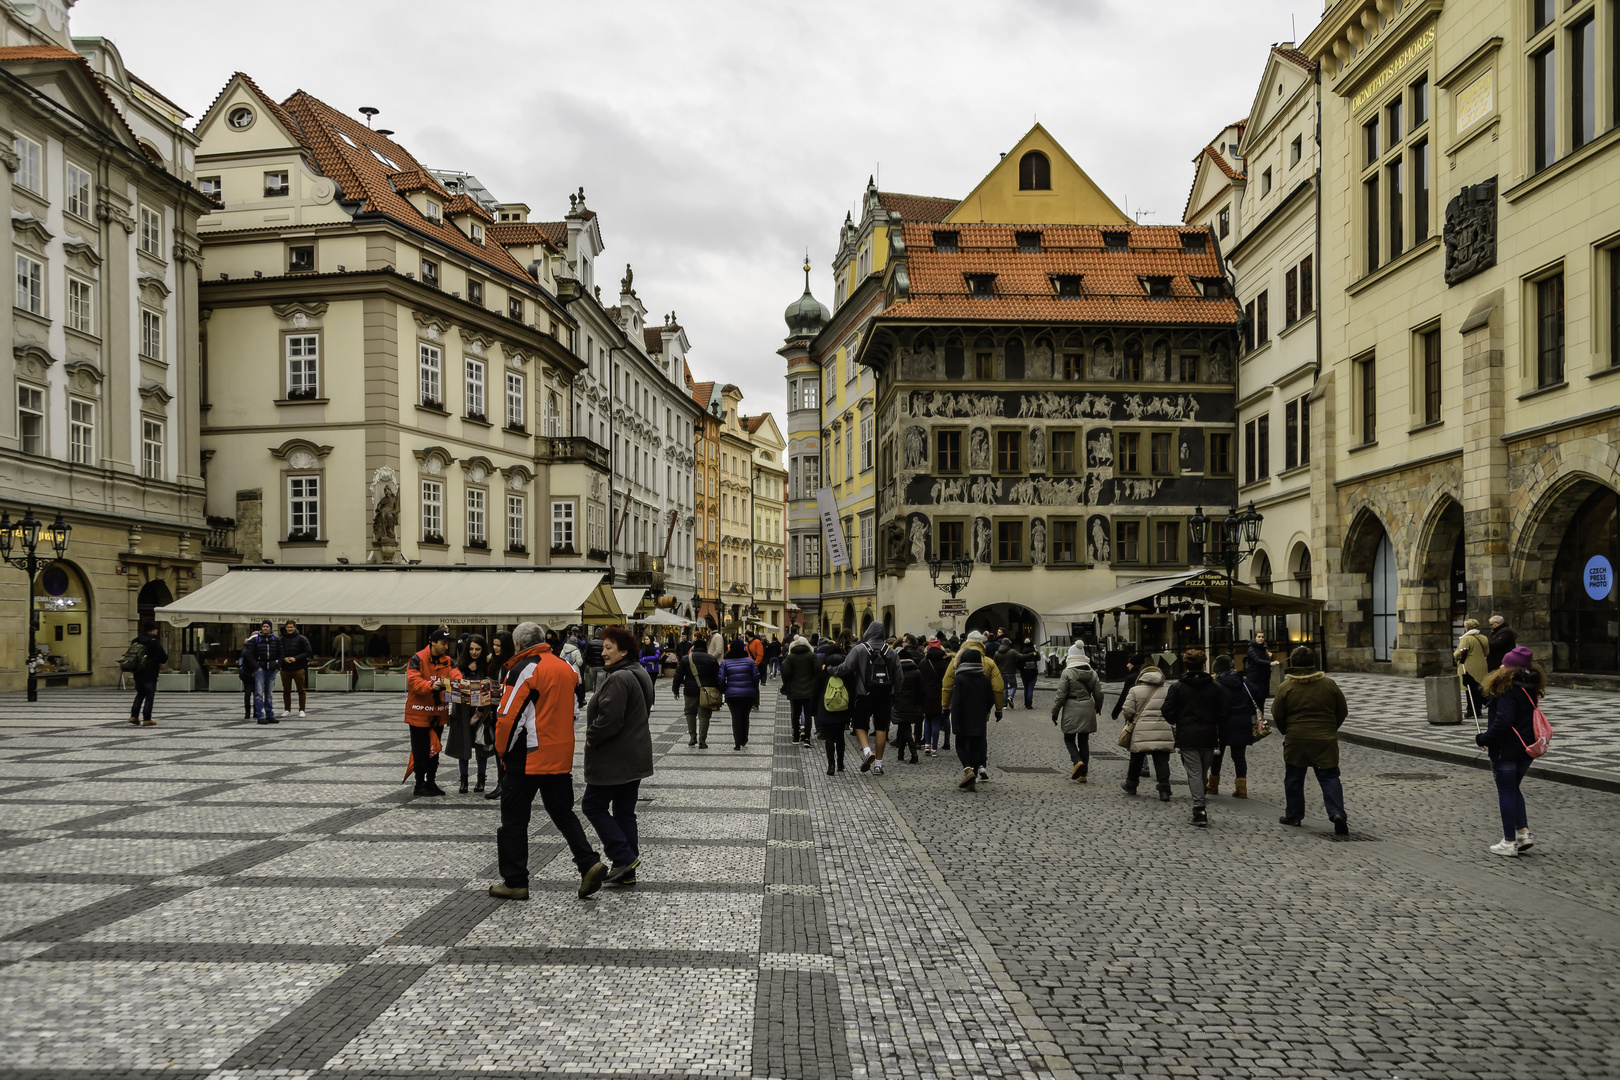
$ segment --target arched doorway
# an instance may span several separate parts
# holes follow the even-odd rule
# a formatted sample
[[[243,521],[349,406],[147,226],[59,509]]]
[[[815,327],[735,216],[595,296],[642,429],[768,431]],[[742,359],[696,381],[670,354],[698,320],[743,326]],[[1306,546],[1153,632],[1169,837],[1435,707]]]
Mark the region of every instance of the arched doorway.
[[[92,655],[91,628],[93,624],[91,599],[84,577],[75,565],[66,561],[58,561],[44,568],[35,580],[35,604],[39,613],[39,629],[36,635],[36,643],[41,659],[36,671],[41,677],[90,673]]]
[[[1038,614],[1024,606],[1010,603],[995,603],[976,609],[966,618],[964,634],[976,630],[987,633],[994,629],[1003,629],[1020,645],[1027,637],[1038,647],[1045,639],[1044,625]]]
[[[1550,615],[1554,668],[1559,670],[1620,675],[1620,589],[1616,589],[1615,572],[1620,565],[1620,498],[1613,489],[1597,488],[1580,503],[1566,529],[1554,563]]]
[[[1372,638],[1373,660],[1388,663],[1392,658],[1398,629],[1398,574],[1393,545],[1386,532],[1381,538],[1375,553],[1370,579],[1372,599]]]
[[[1296,596],[1309,599],[1312,595],[1312,560],[1309,548],[1303,543],[1297,543],[1290,559],[1291,571],[1295,584]],[[1317,640],[1317,617],[1315,613],[1306,613],[1299,616],[1300,633],[1303,640],[1313,642]]]
[[[155,608],[171,604],[173,600],[172,594],[166,583],[160,580],[152,580],[142,587],[138,595],[137,605],[138,611],[138,622],[142,623],[155,617]]]
[[[1363,670],[1372,663],[1392,661],[1398,624],[1399,574],[1394,546],[1385,526],[1375,512],[1367,507],[1354,518],[1343,543],[1341,569],[1343,585],[1339,591],[1346,603],[1339,611],[1329,608],[1327,633],[1343,632],[1348,659]]]

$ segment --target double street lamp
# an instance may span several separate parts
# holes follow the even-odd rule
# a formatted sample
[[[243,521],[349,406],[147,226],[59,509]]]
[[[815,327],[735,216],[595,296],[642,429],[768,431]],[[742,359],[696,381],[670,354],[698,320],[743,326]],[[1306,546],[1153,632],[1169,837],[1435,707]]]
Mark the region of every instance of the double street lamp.
[[[948,593],[953,600],[966,586],[971,576],[973,568],[973,559],[964,553],[946,564],[937,554],[931,554],[926,560],[931,578],[936,588]],[[947,583],[941,583],[939,579],[942,569],[948,566],[951,572]]]
[[[27,681],[27,702],[36,702],[38,697],[35,667],[36,635],[38,624],[38,616],[33,595],[34,582],[41,569],[64,556],[72,529],[58,512],[55,521],[46,529],[28,507],[20,520],[13,522],[7,512],[0,512],[0,557],[6,563],[24,571],[28,578],[27,602],[29,615],[28,648],[26,659]],[[40,557],[37,551],[42,531],[56,555]]]
[[[1189,540],[1202,547],[1205,566],[1224,568],[1227,578],[1227,614],[1230,621],[1228,651],[1235,658],[1236,617],[1232,605],[1233,580],[1237,567],[1252,555],[1258,543],[1263,516],[1255,511],[1253,501],[1241,515],[1234,505],[1224,520],[1217,521],[1205,515],[1199,505],[1189,523]]]

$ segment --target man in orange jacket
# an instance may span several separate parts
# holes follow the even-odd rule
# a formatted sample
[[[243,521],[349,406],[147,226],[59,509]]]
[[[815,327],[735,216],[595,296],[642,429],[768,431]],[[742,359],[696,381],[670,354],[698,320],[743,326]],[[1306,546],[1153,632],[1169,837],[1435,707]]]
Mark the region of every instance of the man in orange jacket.
[[[528,899],[528,829],[534,797],[538,793],[549,818],[567,843],[581,876],[579,895],[582,900],[600,889],[608,871],[591,845],[575,812],[571,773],[574,757],[575,688],[579,677],[572,666],[551,651],[538,624],[525,621],[512,630],[517,653],[507,669],[495,732],[495,748],[505,767],[501,805],[501,821],[496,838],[499,869],[503,882],[490,888],[489,895],[504,899]]]
[[[447,630],[435,629],[429,636],[427,646],[411,657],[406,666],[407,691],[405,721],[410,730],[412,760],[416,781],[413,796],[442,796],[446,794],[434,781],[438,765],[438,752],[433,747],[434,733],[446,724],[449,710],[445,695],[450,690],[450,680],[460,677],[449,656],[453,640]]]
[[[759,671],[760,681],[762,685],[766,680],[766,674],[764,666],[765,654],[765,647],[759,635],[753,634],[745,647],[745,651]]]

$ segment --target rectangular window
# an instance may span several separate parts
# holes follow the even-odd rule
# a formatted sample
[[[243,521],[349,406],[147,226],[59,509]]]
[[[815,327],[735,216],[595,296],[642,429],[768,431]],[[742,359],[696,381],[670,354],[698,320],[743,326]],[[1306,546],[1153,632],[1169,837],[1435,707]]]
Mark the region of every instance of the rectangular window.
[[[574,545],[575,513],[575,504],[571,501],[554,501],[551,505],[552,531],[552,549],[569,548]]]
[[[319,496],[320,492],[320,478],[315,476],[296,476],[288,478],[288,541],[319,539],[320,527]]]
[[[1290,168],[1296,166],[1302,158],[1302,136],[1295,136],[1290,145]]]
[[[1299,424],[1300,430],[1299,453],[1299,463],[1303,465],[1308,464],[1311,458],[1310,417],[1308,395],[1299,398]]]
[[[845,443],[844,472],[845,481],[853,481],[855,477],[855,471],[854,467],[856,436],[854,431],[850,431]]]
[[[14,140],[14,150],[19,160],[14,182],[34,194],[43,196],[45,192],[43,178],[43,152],[41,144],[25,136],[17,135]]]
[[[875,537],[874,518],[872,514],[862,514],[859,519],[860,535],[860,567],[872,567],[875,563]]]
[[[1412,109],[1412,117],[1411,126],[1414,131],[1429,119],[1429,81],[1426,75],[1417,80],[1411,87]]]
[[[285,338],[287,372],[286,395],[289,400],[318,398],[319,335],[290,335]]]
[[[1399,144],[1403,136],[1402,122],[1403,118],[1403,105],[1401,99],[1398,97],[1385,108],[1388,122],[1387,142],[1390,148]]]
[[[1375,358],[1369,358],[1360,362],[1359,369],[1359,390],[1361,410],[1360,414],[1362,443],[1367,444],[1377,440],[1377,394]]]
[[[1154,522],[1154,562],[1159,565],[1173,565],[1182,562],[1180,547],[1180,522]]]
[[[1134,521],[1117,521],[1115,525],[1115,540],[1112,560],[1117,563],[1141,563],[1141,523]]]
[[[803,409],[813,409],[818,407],[818,384],[816,379],[808,379],[803,381]]]
[[[1271,169],[1267,168],[1262,173],[1261,182],[1262,180],[1261,191],[1262,195],[1268,194],[1272,186],[1272,174]]]
[[[862,418],[860,425],[860,460],[862,472],[870,471],[873,466],[873,443],[874,419],[869,415]]]
[[[998,563],[1019,563],[1023,561],[1023,522],[1003,521],[997,523],[997,549],[996,554]]]
[[[143,418],[142,425],[142,476],[148,479],[164,479],[164,423]]]
[[[1261,480],[1270,476],[1269,440],[1269,415],[1263,415],[1257,419],[1257,475]]]
[[[1251,352],[1255,347],[1255,302],[1251,301],[1244,307],[1243,334],[1244,339],[1243,344],[1245,352]]]
[[[508,317],[513,320],[521,323],[524,318],[524,302],[520,297],[508,296]]]
[[[95,464],[97,460],[96,445],[95,408],[93,403],[71,399],[69,411],[69,460],[76,464]]]
[[[1380,153],[1379,122],[1376,118],[1364,124],[1364,143],[1365,159],[1364,163],[1369,165],[1377,160]]]
[[[67,280],[67,324],[70,328],[83,333],[90,334],[94,333],[92,289],[90,284],[70,276]]]
[[[1208,456],[1206,472],[1212,476],[1232,476],[1232,433],[1211,433],[1208,438]]]
[[[1314,281],[1313,256],[1306,256],[1299,265],[1300,313],[1301,318],[1310,314],[1314,311]]]
[[[1431,162],[1430,143],[1425,139],[1414,144],[1411,149],[1413,200],[1413,245],[1419,244],[1428,239],[1430,234]]]
[[[1082,354],[1076,353],[1065,353],[1063,363],[1063,376],[1065,380],[1081,380],[1084,376],[1084,359]]]
[[[1219,237],[1224,239],[1229,235],[1230,229],[1230,212],[1229,208],[1222,208],[1219,213],[1218,220]]]
[[[1169,476],[1174,474],[1175,464],[1174,439],[1170,433],[1152,433],[1151,438],[1151,460],[1153,476]]]
[[[1403,159],[1397,158],[1386,167],[1388,178],[1389,256],[1392,260],[1404,249],[1404,216],[1403,196],[1404,188]]]
[[[35,314],[43,314],[43,268],[41,263],[24,255],[17,255],[16,260],[17,275],[16,307]]]
[[[314,271],[316,267],[315,256],[315,247],[311,245],[295,245],[288,248],[288,273],[301,273]]]
[[[1532,36],[1544,29],[1556,18],[1556,0],[1530,0],[1532,31]]]
[[[1254,483],[1258,479],[1257,466],[1257,421],[1251,420],[1246,423],[1244,429],[1244,484]]]
[[[424,283],[437,288],[439,283],[438,265],[435,261],[425,259],[421,260],[421,279]]]
[[[1364,191],[1366,234],[1366,268],[1368,273],[1375,271],[1380,264],[1379,226],[1381,211],[1379,192],[1379,177],[1375,174],[1363,182]]]
[[[18,429],[20,448],[23,453],[41,456],[45,451],[45,424],[44,394],[41,389],[27,386],[18,386]]]
[[[1569,32],[1570,56],[1570,86],[1571,90],[1570,121],[1571,150],[1576,150],[1591,142],[1596,134],[1596,25],[1593,17],[1589,16],[1571,28]]]
[[[523,375],[513,372],[507,372],[505,377],[506,387],[506,428],[520,432],[526,430],[524,380]]]
[[[467,417],[479,420],[485,419],[485,366],[482,361],[465,359],[465,404]]]
[[[1071,475],[1076,474],[1079,463],[1077,452],[1078,437],[1075,431],[1056,431],[1051,433],[1050,459],[1052,472],[1056,474]]]
[[[1285,471],[1295,468],[1299,463],[1299,419],[1300,401],[1290,401],[1285,406]]]
[[[993,354],[986,352],[975,353],[975,378],[988,380],[994,378],[994,369]]]
[[[1299,316],[1298,305],[1298,268],[1291,268],[1285,272],[1285,326],[1292,326]]]
[[[1178,358],[1178,378],[1181,383],[1195,383],[1199,381],[1200,364],[1198,353],[1181,353]]]
[[[1609,328],[1610,362],[1612,367],[1620,367],[1620,246],[1609,250],[1610,299]]]
[[[520,494],[508,493],[506,497],[507,516],[506,521],[507,551],[526,552],[526,497]]]
[[[1548,48],[1535,55],[1531,61],[1533,121],[1533,167],[1538,173],[1556,161],[1556,66],[1554,49]]]
[[[1437,423],[1441,420],[1441,347],[1440,332],[1438,328],[1419,335],[1422,360],[1423,412],[1424,422],[1428,424]]]
[[[1022,432],[1012,431],[996,432],[996,457],[997,471],[1004,474],[1018,474],[1022,467]]]
[[[806,536],[804,540],[804,571],[806,575],[820,577],[820,536]]]
[[[1072,520],[1056,520],[1051,523],[1050,540],[1050,561],[1055,564],[1074,564],[1078,562],[1079,544],[1079,522]]]
[[[161,212],[142,205],[139,209],[139,248],[143,253],[158,258],[162,257],[162,247],[161,228],[163,217]]]
[[[420,404],[432,408],[439,409],[443,407],[442,375],[442,356],[440,348],[422,343],[419,347],[419,382]]]
[[[432,543],[443,543],[443,485],[440,481],[424,480],[422,484],[422,518],[423,542]]]
[[[1537,315],[1537,385],[1545,387],[1564,382],[1565,339],[1564,318],[1564,285],[1563,276],[1560,272],[1536,283]]]
[[[944,562],[950,562],[966,553],[965,542],[965,523],[961,521],[941,521],[936,523],[936,540],[935,555]]]
[[[487,547],[487,534],[486,491],[481,488],[468,488],[466,494],[467,526],[467,547]]]
[[[1140,434],[1135,432],[1117,433],[1118,451],[1116,457],[1117,471],[1125,475],[1140,475]]]
[[[281,197],[289,194],[289,173],[285,170],[265,171],[263,175],[264,191],[265,197]]]
[[[196,182],[199,191],[216,200],[222,201],[222,187],[221,178],[217,176],[198,177]]]
[[[480,281],[469,279],[467,284],[468,286],[468,301],[479,306],[483,306],[484,302],[484,284]]]
[[[88,220],[93,217],[91,176],[89,172],[73,163],[69,162],[65,169],[66,209],[69,214]]]
[[[1269,342],[1269,300],[1268,291],[1261,291],[1256,299],[1256,336],[1258,345],[1263,345]]]
[[[158,313],[143,309],[141,313],[141,336],[140,347],[141,355],[160,360],[163,354],[163,316]]]

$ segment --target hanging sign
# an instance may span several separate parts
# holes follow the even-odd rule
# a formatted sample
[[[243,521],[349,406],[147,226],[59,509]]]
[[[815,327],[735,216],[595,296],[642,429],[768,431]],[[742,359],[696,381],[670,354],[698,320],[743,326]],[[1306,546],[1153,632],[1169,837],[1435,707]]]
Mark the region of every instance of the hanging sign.
[[[1613,590],[1614,580],[1614,571],[1609,559],[1601,555],[1592,557],[1586,564],[1584,574],[1584,588],[1590,598],[1600,601],[1608,598]]]
[[[816,496],[818,513],[820,517],[827,554],[827,565],[852,568],[847,544],[843,533],[835,496],[830,486],[817,489]]]

